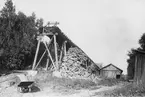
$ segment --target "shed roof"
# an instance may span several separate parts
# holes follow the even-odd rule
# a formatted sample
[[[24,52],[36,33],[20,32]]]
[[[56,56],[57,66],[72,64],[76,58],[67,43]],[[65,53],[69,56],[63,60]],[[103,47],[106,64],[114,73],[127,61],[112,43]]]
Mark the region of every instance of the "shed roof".
[[[122,70],[116,66],[112,64],[108,64],[110,65],[105,66],[102,68],[101,69],[102,71],[105,67],[106,68],[110,66],[113,66],[114,67],[120,71],[123,72],[123,70]]]
[[[134,50],[139,54],[145,54],[145,51],[138,50]]]

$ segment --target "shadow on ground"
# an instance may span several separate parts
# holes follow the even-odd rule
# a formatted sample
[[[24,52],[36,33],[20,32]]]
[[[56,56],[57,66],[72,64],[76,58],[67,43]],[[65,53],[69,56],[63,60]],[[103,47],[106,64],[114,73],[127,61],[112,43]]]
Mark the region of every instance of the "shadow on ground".
[[[32,94],[34,92],[39,92],[40,90],[41,89],[36,86],[32,86],[32,91],[31,89]]]

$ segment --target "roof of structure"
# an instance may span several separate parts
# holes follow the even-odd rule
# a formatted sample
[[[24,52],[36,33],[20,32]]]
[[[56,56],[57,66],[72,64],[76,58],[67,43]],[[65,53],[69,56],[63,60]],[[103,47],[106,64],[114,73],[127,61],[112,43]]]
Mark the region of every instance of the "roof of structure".
[[[137,50],[135,50],[136,52],[141,54],[145,54],[145,51]]]
[[[114,67],[122,72],[124,71],[122,70],[116,66],[112,64],[108,64],[110,65],[105,66],[102,68],[101,69],[102,71],[105,67],[106,68],[110,66],[113,66]]]

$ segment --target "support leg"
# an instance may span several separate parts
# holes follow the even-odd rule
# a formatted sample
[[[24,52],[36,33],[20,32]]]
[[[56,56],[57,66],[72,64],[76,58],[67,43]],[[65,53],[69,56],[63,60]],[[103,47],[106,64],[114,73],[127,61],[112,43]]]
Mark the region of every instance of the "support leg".
[[[59,69],[58,62],[58,55],[57,51],[58,53],[57,47],[56,36],[54,34],[54,45],[55,53],[55,57],[56,69],[58,70]]]
[[[56,67],[53,60],[49,50],[45,42],[44,44],[45,46],[49,56],[51,61],[52,61],[52,63],[55,69],[56,69]]]
[[[40,41],[38,41],[37,47],[34,60],[32,68],[33,71],[35,68],[37,58],[40,45]]]

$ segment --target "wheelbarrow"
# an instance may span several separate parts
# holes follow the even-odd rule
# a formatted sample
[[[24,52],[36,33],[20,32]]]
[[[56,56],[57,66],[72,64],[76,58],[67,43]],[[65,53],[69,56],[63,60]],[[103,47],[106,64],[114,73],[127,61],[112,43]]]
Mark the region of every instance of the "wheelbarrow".
[[[26,82],[21,82],[18,86],[18,91],[22,93],[27,93],[32,91],[32,87],[34,86],[34,81],[24,81]]]
[[[17,89],[18,87],[18,92],[25,93],[33,91],[32,90],[33,85],[34,87],[35,82],[31,80],[31,82],[28,78],[28,76],[32,75],[30,76],[34,75],[32,76],[36,75],[37,72],[33,71],[29,71],[31,70],[27,71],[29,70],[25,71],[16,71],[14,72],[18,74],[17,75],[20,79],[21,81],[19,85],[18,83]],[[30,73],[30,74],[29,75],[29,73]]]

